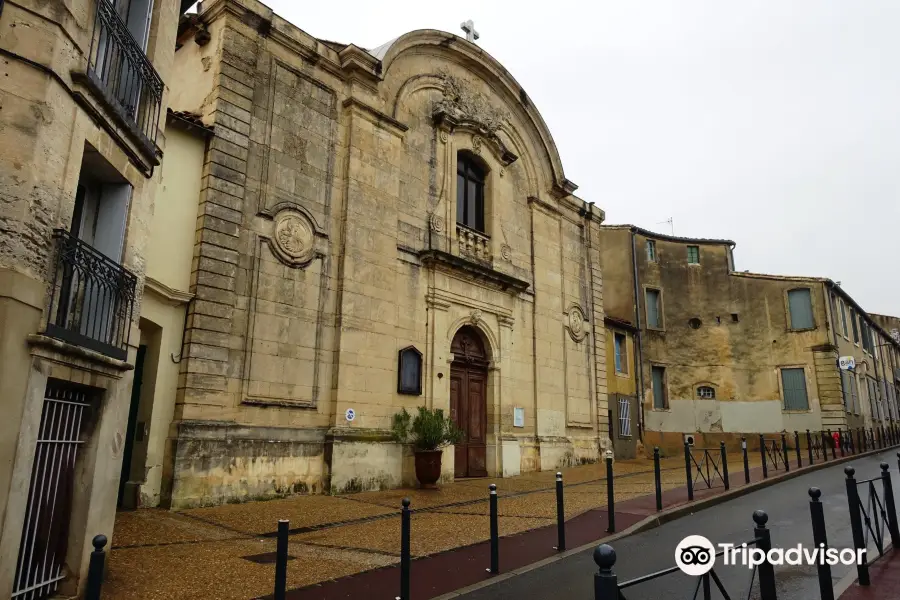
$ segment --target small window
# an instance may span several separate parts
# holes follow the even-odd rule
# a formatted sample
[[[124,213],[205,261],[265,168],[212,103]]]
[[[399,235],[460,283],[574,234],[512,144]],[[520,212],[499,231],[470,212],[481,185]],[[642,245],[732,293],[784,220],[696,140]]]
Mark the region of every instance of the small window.
[[[422,354],[414,347],[411,346],[399,351],[398,393],[412,395],[421,395],[422,391],[421,377],[422,367]]]
[[[732,313],[731,316],[732,322],[736,322],[735,323],[739,322],[739,314],[737,313]]]
[[[804,368],[786,368],[781,370],[784,405],[785,410],[808,410],[809,407]]]
[[[794,330],[799,330],[812,329],[814,326],[810,290],[806,288],[790,290],[788,293],[788,300],[790,316],[790,328]]]
[[[699,329],[702,325],[702,321],[698,318],[693,318],[689,320],[689,326],[693,329]]]
[[[662,321],[660,301],[660,291],[656,289],[646,289],[646,306],[648,327],[658,329],[662,329]]]
[[[851,306],[850,311],[850,316],[854,343],[859,344],[860,340],[858,325],[857,320],[857,316],[855,311]]]
[[[617,373],[627,373],[627,346],[626,335],[619,333],[615,333],[614,336],[615,364],[615,369]]]
[[[480,232],[485,232],[484,205],[485,171],[476,161],[474,157],[462,152],[457,155],[457,222],[465,226]]]
[[[701,386],[697,388],[697,399],[716,399],[716,393],[714,388],[710,386]]]
[[[668,407],[666,383],[666,371],[665,367],[655,366],[651,366],[652,382],[653,404],[655,409],[665,409]]]
[[[654,240],[646,240],[646,246],[647,260],[650,262],[656,262],[657,260],[656,248],[656,244]]]
[[[847,316],[846,311],[846,307],[845,303],[841,301],[840,304],[840,311],[842,323],[843,336],[848,339],[849,334]]]
[[[688,264],[700,264],[700,259],[699,246],[689,245],[687,249]]]

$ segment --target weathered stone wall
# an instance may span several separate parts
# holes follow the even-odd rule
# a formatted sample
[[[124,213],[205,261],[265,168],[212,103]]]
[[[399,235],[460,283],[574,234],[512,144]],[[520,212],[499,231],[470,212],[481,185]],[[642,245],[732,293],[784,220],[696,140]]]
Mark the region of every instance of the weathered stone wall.
[[[605,437],[606,377],[599,227],[603,214],[573,196],[540,117],[505,71],[479,49],[445,33],[423,32],[404,37],[383,56],[316,40],[254,1],[219,0],[205,5],[203,16],[213,39],[203,47],[183,46],[176,57],[179,86],[200,86],[172,94],[216,129],[206,159],[194,258],[186,352],[170,449],[173,506],[238,499],[292,492],[282,482],[301,472],[306,490],[340,492],[410,483],[410,456],[386,438],[394,412],[423,405],[449,409],[450,344],[456,331],[466,323],[480,329],[492,360],[487,383],[488,472],[502,475],[597,459],[598,442]],[[455,225],[456,156],[462,150],[477,156],[487,167],[486,237],[465,240]],[[423,354],[423,394],[417,397],[397,393],[397,351],[412,344]],[[242,455],[251,445],[195,444],[197,423],[233,423],[254,443],[252,470]],[[303,452],[283,448],[294,432],[321,432],[303,442]],[[514,407],[525,408],[525,427],[513,427]],[[453,476],[453,453],[445,451],[444,478]],[[283,428],[284,435],[264,444],[271,427]],[[198,450],[214,453],[203,460],[190,459]],[[309,466],[313,456],[321,456],[321,468]]]

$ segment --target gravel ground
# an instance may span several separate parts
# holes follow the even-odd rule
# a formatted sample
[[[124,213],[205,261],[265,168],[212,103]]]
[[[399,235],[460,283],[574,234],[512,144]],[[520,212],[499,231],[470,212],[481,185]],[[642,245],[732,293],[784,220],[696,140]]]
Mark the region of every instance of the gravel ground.
[[[116,519],[112,547],[144,546],[158,544],[218,540],[235,537],[234,533],[173,512],[159,509],[148,509],[144,510],[121,512],[117,514]]]

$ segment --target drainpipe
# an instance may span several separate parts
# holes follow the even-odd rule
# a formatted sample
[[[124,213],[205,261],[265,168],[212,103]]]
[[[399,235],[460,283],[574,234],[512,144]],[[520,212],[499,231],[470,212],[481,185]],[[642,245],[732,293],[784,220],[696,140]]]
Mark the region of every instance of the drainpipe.
[[[631,231],[631,247],[634,287],[635,307],[635,321],[637,330],[635,338],[637,351],[634,353],[636,366],[639,377],[639,382],[638,397],[640,409],[639,436],[640,441],[643,442],[644,426],[645,421],[643,364],[642,351],[642,332],[640,302],[638,271],[636,256],[636,235],[633,229]]]

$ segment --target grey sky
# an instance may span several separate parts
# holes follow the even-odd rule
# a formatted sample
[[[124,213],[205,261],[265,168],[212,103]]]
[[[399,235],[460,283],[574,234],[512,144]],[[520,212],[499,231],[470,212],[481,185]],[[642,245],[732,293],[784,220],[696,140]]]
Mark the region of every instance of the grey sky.
[[[432,28],[459,33],[459,22],[471,18],[482,37],[478,43],[506,66],[531,96],[554,136],[568,178],[579,184],[578,194],[606,210],[608,223],[630,223],[668,233],[667,217],[674,217],[676,235],[735,239],[738,270],[833,277],[870,312],[900,314],[894,248],[900,236],[900,168],[900,72],[895,63],[900,51],[900,3],[890,1],[808,0],[729,1],[713,0],[554,2],[398,1],[298,2],[294,0],[267,0],[274,11],[314,36],[372,48],[411,29]]]

